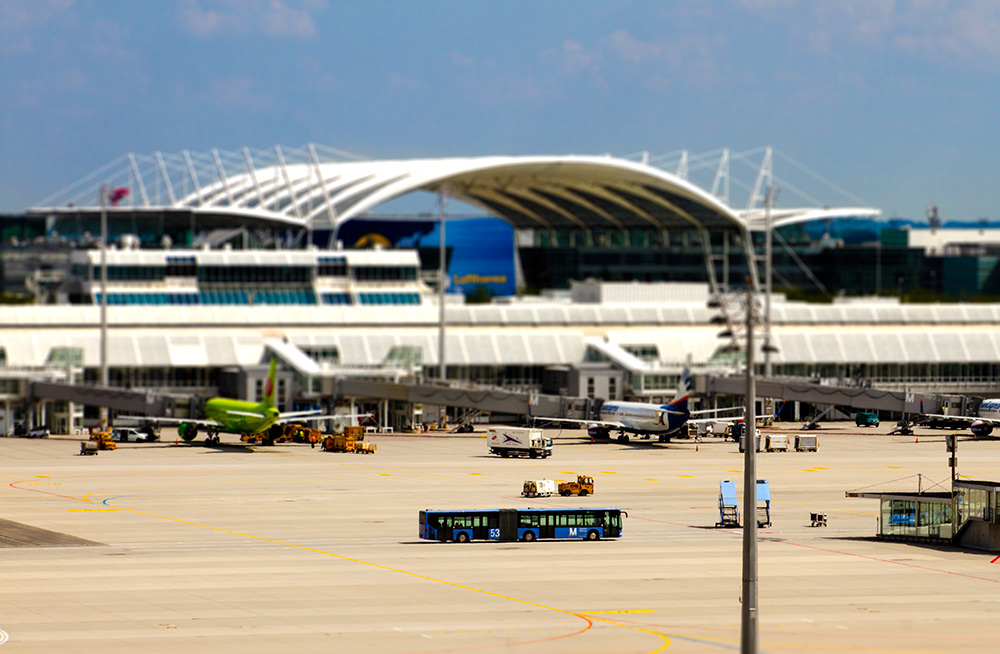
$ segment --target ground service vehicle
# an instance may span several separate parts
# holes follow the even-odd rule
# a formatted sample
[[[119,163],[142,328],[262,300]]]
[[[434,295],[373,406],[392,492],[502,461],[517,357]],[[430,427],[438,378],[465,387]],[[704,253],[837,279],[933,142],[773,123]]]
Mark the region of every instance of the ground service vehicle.
[[[622,534],[622,516],[628,515],[617,508],[606,508],[540,509],[519,509],[465,510],[450,511],[438,510],[424,510],[419,512],[419,537],[426,540],[449,541],[464,543],[474,540],[511,541],[519,540],[528,542],[540,539],[575,539],[598,540],[602,538],[619,538]]]
[[[558,489],[559,494],[563,496],[576,495],[585,496],[594,492],[594,483],[592,477],[582,475],[578,475],[576,482],[563,482],[559,484]]]
[[[526,497],[545,497],[553,495],[557,492],[556,483],[552,480],[545,479],[541,480],[528,480],[524,482],[522,495]]]
[[[144,442],[157,440],[156,437],[148,433],[142,432],[134,428],[118,427],[113,429],[111,439],[117,442]]]
[[[543,436],[542,430],[531,428],[490,428],[485,436],[490,452],[504,457],[517,456],[529,456],[533,458],[544,458],[550,456],[552,452],[552,440]]]
[[[366,443],[357,439],[354,436],[346,434],[335,434],[326,436],[322,441],[322,448],[324,451],[339,452],[348,452],[364,454],[373,454],[376,450],[376,444],[372,443]]]
[[[879,418],[874,412],[865,412],[859,411],[855,417],[856,426],[868,427],[870,426],[877,427],[879,424]]]
[[[88,441],[81,444],[81,454],[86,454],[95,453],[99,450],[114,450],[118,447],[112,438],[112,432],[110,429],[106,431],[98,431],[96,430],[92,432]]]

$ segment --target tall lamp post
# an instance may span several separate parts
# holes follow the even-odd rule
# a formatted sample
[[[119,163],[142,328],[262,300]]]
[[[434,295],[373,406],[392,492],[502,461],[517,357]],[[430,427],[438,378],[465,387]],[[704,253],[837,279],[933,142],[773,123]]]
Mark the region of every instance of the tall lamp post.
[[[446,342],[446,313],[445,309],[446,297],[446,288],[448,284],[446,237],[445,189],[442,185],[439,189],[439,258],[438,290],[439,300],[439,372],[442,385],[447,385]],[[438,420],[441,427],[447,423],[447,406],[441,406]]]
[[[107,202],[108,194],[106,185],[102,184],[100,189],[101,217],[101,239],[100,260],[101,276],[100,285],[101,291],[100,314],[100,376],[102,389],[109,386],[109,377],[107,357],[107,242]],[[109,415],[107,406],[100,406],[101,431],[107,428]]]
[[[756,300],[753,287],[748,282],[746,309],[746,395],[744,465],[744,503],[743,560],[741,622],[741,654],[755,654],[758,650],[758,568],[756,500],[756,428],[754,361],[754,308]]]
[[[744,459],[742,580],[741,595],[741,653],[746,654],[756,654],[758,650],[758,567],[756,499],[757,493],[756,451],[757,447],[756,420],[755,356],[756,350],[754,331],[758,327],[756,289],[752,279],[748,277],[745,295],[741,293],[712,299],[708,306],[721,308],[724,316],[713,318],[713,322],[724,320],[729,327],[718,336],[734,338],[733,342],[725,347],[724,351],[733,352],[741,350],[736,341],[745,330],[745,402]],[[733,311],[738,305],[742,305],[744,325],[740,325]],[[765,338],[765,348],[769,345]]]

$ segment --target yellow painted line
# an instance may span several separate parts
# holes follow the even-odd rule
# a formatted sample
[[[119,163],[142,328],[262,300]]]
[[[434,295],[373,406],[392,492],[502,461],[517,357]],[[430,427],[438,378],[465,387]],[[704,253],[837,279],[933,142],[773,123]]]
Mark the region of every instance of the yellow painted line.
[[[266,542],[326,556],[416,578],[494,597],[563,614],[586,619],[586,614],[553,607],[543,604],[436,578],[421,574],[389,566],[329,552],[314,548],[274,539],[254,535],[186,520],[123,507],[119,507],[124,511],[177,523],[190,525],[222,533],[226,533],[262,542]],[[606,618],[595,618],[596,620],[620,627],[634,630],[653,635],[663,640],[663,644],[646,654],[658,654],[670,646],[670,637],[657,631],[633,625],[620,623]]]
[[[182,519],[152,513],[124,507],[115,507],[134,514],[202,528],[222,533],[226,533],[258,541],[271,543],[363,565],[461,589],[483,594],[514,602],[584,619],[588,619],[584,613],[571,611],[460,584],[385,565],[323,551],[318,549],[278,540],[262,537]],[[646,654],[657,654],[668,648],[671,642],[669,637],[659,632],[642,627],[617,622],[604,618],[593,619],[623,628],[630,629],[650,634],[662,639],[663,644]],[[94,503],[91,499],[67,498],[90,503]]]
[[[904,467],[900,466],[884,466],[888,469],[901,469]]]
[[[470,472],[469,475],[481,475],[484,473],[474,472]]]
[[[51,478],[51,476],[47,475],[36,475],[36,478],[47,479]]]
[[[683,478],[695,478],[695,476],[693,475],[677,475],[678,477]]]
[[[559,474],[572,475],[576,475],[576,473],[571,471],[563,471]]]
[[[584,620],[589,620],[586,614],[550,606],[539,603],[452,582],[389,566],[329,552],[314,548],[274,539],[267,538],[237,531],[125,507],[110,507],[106,508],[102,506],[98,511],[113,509],[121,510],[134,514],[201,528],[221,533],[225,533],[257,541],[280,545],[337,559],[400,574],[427,581],[482,594],[566,615],[571,615]],[[664,643],[645,654],[658,654],[669,648],[671,639],[663,633],[635,625],[618,622],[605,618],[593,618],[600,622],[653,635],[661,639]],[[60,495],[63,499],[101,506],[98,502],[86,498],[106,491],[96,491],[82,498]]]
[[[118,508],[97,508],[93,509],[68,509],[68,512],[103,512],[118,511]]]
[[[728,470],[725,472],[740,474],[744,473],[743,472],[742,470]]]
[[[614,471],[613,471],[598,471],[602,474],[606,474],[613,475],[618,473]]]
[[[392,476],[391,474],[387,473],[379,473],[379,476],[384,476],[389,477],[387,476]]]

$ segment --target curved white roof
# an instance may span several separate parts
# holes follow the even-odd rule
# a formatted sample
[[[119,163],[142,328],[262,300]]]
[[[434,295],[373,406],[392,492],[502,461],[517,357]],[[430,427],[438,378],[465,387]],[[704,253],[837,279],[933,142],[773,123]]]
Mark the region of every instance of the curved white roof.
[[[649,165],[607,156],[566,155],[538,156],[496,156],[378,161],[320,161],[313,148],[297,162],[288,164],[278,148],[273,165],[257,167],[246,148],[242,163],[236,153],[226,153],[227,166],[218,150],[205,155],[138,157],[130,155],[122,162],[125,173],[114,177],[129,192],[124,202],[130,210],[188,209],[197,213],[239,215],[290,225],[308,226],[318,218],[335,226],[391,200],[415,191],[440,192],[507,220],[517,228],[574,229],[686,228],[745,231],[746,221],[712,195],[680,177]],[[71,203],[75,212],[98,201],[92,186],[73,195],[64,192],[52,206],[35,208],[30,211],[60,213]]]
[[[771,218],[774,229],[794,224],[828,219],[851,218],[878,219],[881,215],[881,210],[863,207],[839,207],[822,209],[812,208],[771,209]],[[762,232],[766,231],[766,216],[765,209],[755,209],[741,212],[742,216],[752,231]]]

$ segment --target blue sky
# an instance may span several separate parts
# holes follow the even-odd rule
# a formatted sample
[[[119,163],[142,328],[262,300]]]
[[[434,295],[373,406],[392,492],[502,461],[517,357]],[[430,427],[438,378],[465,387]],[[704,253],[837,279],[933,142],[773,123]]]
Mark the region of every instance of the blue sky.
[[[607,2],[575,0],[521,1],[151,0],[0,0],[0,211],[19,212],[122,155],[316,143],[376,158],[506,154],[658,154],[687,149],[695,153],[726,147],[741,151],[768,144],[888,214],[921,219],[928,203],[937,203],[944,219],[1000,218],[997,177],[1000,125],[1000,4],[992,0],[944,1],[840,0],[833,2],[773,0]],[[827,188],[823,203],[850,203]],[[794,177],[779,158],[776,175]]]

